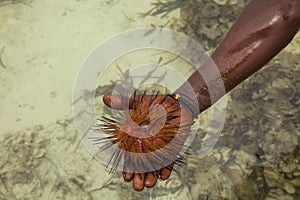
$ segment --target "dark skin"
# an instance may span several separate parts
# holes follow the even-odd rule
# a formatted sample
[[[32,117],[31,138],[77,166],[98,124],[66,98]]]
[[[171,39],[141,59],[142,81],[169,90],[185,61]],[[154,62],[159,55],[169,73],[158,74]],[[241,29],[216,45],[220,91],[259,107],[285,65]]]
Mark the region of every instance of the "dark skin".
[[[225,94],[241,82],[258,70],[268,62],[286,46],[294,37],[300,27],[300,0],[252,0],[239,17],[222,42],[211,56],[222,78],[222,85],[217,85],[219,77],[218,74],[214,74],[212,69],[214,66],[212,62],[208,61],[201,66],[183,85],[176,90],[176,93],[181,94],[182,98],[191,96],[191,94],[196,94],[196,101],[192,101],[188,98],[185,99],[192,107],[200,113],[209,107]],[[170,167],[160,169],[158,177],[152,172],[144,173],[139,176],[134,173],[123,172],[123,177],[126,182],[132,181],[134,189],[138,191],[143,190],[144,186],[148,187],[152,187],[156,184],[158,179],[167,180],[170,176],[172,171]],[[117,96],[105,95],[103,98],[104,103],[112,108],[119,109],[121,106],[121,98]],[[180,117],[180,122],[173,122],[178,123],[187,122],[191,120],[191,113],[188,108],[182,106],[183,113]],[[188,86],[192,85],[192,91]],[[225,92],[222,91],[225,87]]]

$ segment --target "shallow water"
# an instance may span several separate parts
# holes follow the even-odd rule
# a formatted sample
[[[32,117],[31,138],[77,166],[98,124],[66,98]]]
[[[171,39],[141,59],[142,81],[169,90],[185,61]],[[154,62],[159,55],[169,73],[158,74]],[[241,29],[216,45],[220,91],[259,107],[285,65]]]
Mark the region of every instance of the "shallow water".
[[[89,54],[97,45],[113,35],[129,29],[148,27],[153,25],[167,27],[182,31],[201,43],[207,51],[211,52],[221,40],[234,20],[231,16],[237,16],[244,6],[244,1],[228,1],[227,5],[219,5],[215,3],[224,1],[199,1],[196,7],[191,0],[184,6],[169,13],[142,18],[138,13],[145,13],[153,8],[150,0],[141,1],[97,0],[74,0],[10,1],[0,1],[0,83],[0,131],[0,199],[191,199],[300,199],[300,90],[300,38],[298,34],[288,47],[257,73],[252,76],[227,95],[228,102],[226,119],[222,134],[212,152],[204,158],[199,158],[198,151],[210,121],[211,109],[201,115],[198,133],[191,147],[191,155],[187,156],[187,165],[177,170],[167,182],[160,181],[154,188],[135,193],[130,184],[123,182],[120,173],[108,174],[109,170],[93,157],[80,142],[72,115],[72,92],[78,70]],[[117,81],[120,73],[115,66],[119,65],[122,71],[150,62],[154,63],[170,61],[174,68],[186,77],[191,71],[190,65],[179,59],[174,60],[174,55],[149,50],[140,55],[137,51],[118,59],[108,69],[98,88],[99,95],[110,91],[111,80]],[[102,110],[101,96],[98,96],[97,101]],[[212,6],[217,13],[207,12]],[[188,26],[197,22],[200,27]],[[183,23],[184,18],[189,24]]]

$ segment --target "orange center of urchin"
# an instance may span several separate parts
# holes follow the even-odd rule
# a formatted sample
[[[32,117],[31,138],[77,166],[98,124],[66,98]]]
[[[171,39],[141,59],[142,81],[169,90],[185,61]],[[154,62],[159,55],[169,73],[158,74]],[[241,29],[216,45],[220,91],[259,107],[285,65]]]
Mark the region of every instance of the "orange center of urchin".
[[[142,103],[130,111],[126,111],[125,118],[120,122],[115,125],[119,128],[117,132],[115,132],[114,137],[117,138],[119,148],[120,148],[126,151],[137,153],[147,153],[155,151],[163,147],[169,143],[175,136],[177,131],[176,127],[166,123],[168,113],[165,108],[165,107],[159,104],[153,104],[149,107],[144,105],[146,104]]]

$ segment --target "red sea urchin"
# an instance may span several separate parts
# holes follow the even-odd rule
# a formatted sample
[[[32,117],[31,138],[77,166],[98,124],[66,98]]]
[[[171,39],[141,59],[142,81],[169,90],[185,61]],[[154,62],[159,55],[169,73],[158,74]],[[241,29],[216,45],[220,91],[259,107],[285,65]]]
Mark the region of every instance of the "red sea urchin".
[[[104,137],[95,139],[95,142],[101,144],[100,151],[105,151],[108,149],[114,148],[109,158],[107,166],[111,167],[112,172],[121,164],[123,167],[123,171],[136,173],[140,173],[158,170],[169,165],[174,162],[178,164],[182,164],[182,157],[178,155],[182,150],[190,129],[190,123],[184,123],[181,118],[182,110],[179,102],[170,95],[159,95],[158,92],[153,95],[147,95],[146,92],[137,95],[135,91],[133,97],[129,99],[122,96],[122,109],[118,111],[119,116],[105,117],[100,118],[96,130],[100,131],[104,133]]]

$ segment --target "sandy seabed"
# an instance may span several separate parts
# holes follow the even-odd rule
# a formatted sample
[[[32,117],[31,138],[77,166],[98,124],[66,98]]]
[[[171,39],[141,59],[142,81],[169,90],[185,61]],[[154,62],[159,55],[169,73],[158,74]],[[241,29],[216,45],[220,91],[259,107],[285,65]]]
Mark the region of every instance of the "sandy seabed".
[[[228,109],[228,122],[225,126],[225,135],[211,156],[200,162],[196,154],[189,158],[186,170],[178,169],[179,173],[166,182],[159,182],[155,188],[138,193],[131,190],[131,184],[123,182],[120,173],[110,174],[108,169],[92,157],[80,142],[72,116],[72,97],[73,87],[79,68],[89,54],[97,45],[113,35],[129,29],[147,27],[154,25],[164,25],[179,18],[180,14],[178,9],[172,12],[166,18],[152,17],[141,18],[138,14],[151,10],[151,0],[142,1],[134,0],[129,2],[117,0],[34,0],[32,1],[0,1],[0,98],[0,199],[175,199],[219,199],[223,197],[227,199],[256,199],[261,198],[296,199],[300,194],[299,134],[300,130],[299,92],[300,68],[299,60],[300,50],[300,38],[298,34],[291,44],[262,71],[252,77],[232,92]],[[265,152],[265,163],[258,165],[254,156],[258,148]],[[256,137],[256,141],[248,139],[244,145],[244,138],[239,135],[238,131],[245,133],[250,138]],[[274,158],[274,148],[287,156]],[[256,136],[257,132],[265,133],[266,137]],[[290,104],[280,103],[290,97]],[[236,121],[229,120],[237,116],[241,119]],[[270,80],[270,84],[263,84],[264,80]],[[256,167],[247,168],[248,163]],[[205,112],[202,119],[205,125]],[[282,141],[278,145],[273,141]],[[288,180],[280,175],[284,173]],[[258,109],[262,112],[253,112]],[[263,112],[265,118],[261,117]],[[276,119],[272,120],[273,115]],[[286,134],[283,138],[282,133]]]

